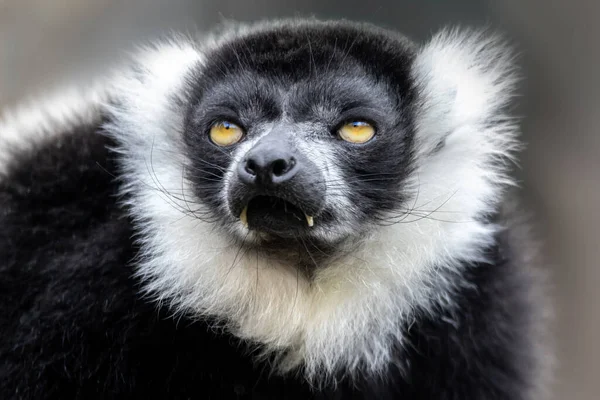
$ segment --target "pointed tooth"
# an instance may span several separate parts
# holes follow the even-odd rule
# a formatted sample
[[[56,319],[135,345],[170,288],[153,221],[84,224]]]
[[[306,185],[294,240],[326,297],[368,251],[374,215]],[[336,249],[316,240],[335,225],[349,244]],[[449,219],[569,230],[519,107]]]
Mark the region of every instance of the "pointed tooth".
[[[314,225],[314,221],[313,216],[304,215],[306,216],[306,219],[309,227],[312,227]]]
[[[240,220],[245,227],[248,228],[247,213],[247,205],[242,211],[239,218],[240,218]]]

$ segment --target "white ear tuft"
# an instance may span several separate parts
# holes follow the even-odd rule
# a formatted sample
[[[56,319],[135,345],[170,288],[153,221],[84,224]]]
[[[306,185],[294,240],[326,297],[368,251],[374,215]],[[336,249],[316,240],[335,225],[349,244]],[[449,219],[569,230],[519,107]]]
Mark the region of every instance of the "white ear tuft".
[[[514,53],[499,36],[483,31],[448,29],[437,34],[419,51],[414,64],[413,73],[417,88],[419,108],[417,112],[417,141],[418,151],[422,154],[427,154],[440,145],[440,141],[464,128],[468,128],[472,134],[493,135],[498,137],[486,137],[491,141],[500,141],[498,150],[507,155],[516,149],[514,140],[515,128],[512,119],[503,112],[512,96],[517,81],[514,66]]]

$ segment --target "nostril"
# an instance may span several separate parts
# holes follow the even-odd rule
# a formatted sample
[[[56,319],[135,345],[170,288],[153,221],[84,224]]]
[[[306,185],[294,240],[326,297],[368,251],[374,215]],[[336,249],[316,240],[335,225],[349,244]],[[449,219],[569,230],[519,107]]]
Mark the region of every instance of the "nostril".
[[[256,175],[257,173],[257,167],[258,167],[256,163],[253,159],[250,159],[246,161],[245,167],[245,171],[250,174],[252,175]]]
[[[295,159],[293,158],[288,159],[290,160],[281,159],[275,160],[272,165],[272,171],[273,175],[278,177],[283,175],[287,172],[293,167],[295,163]]]

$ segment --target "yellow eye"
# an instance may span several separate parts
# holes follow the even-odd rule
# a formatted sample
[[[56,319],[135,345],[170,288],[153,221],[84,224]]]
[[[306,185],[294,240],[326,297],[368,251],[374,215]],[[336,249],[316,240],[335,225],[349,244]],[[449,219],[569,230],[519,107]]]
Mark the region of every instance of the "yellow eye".
[[[214,124],[210,130],[210,137],[212,141],[216,144],[220,146],[228,146],[236,143],[240,141],[243,136],[243,132],[241,128],[235,124],[227,121],[223,121]]]
[[[356,143],[364,143],[370,140],[375,134],[375,130],[373,126],[367,122],[358,120],[356,121],[352,121],[345,124],[340,128],[338,132],[341,138],[347,142]]]

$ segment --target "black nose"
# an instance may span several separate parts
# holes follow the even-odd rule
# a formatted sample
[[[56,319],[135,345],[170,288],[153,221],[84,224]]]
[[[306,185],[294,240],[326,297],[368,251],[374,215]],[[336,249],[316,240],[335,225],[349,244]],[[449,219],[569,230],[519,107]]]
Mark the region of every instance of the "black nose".
[[[248,152],[245,158],[239,165],[238,172],[240,179],[245,182],[260,185],[278,185],[286,182],[292,179],[296,174],[300,167],[298,160],[294,155],[295,151],[289,142],[276,138],[265,137],[254,147]]]

